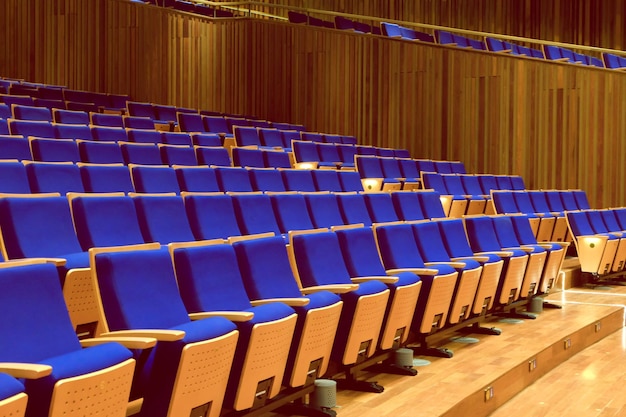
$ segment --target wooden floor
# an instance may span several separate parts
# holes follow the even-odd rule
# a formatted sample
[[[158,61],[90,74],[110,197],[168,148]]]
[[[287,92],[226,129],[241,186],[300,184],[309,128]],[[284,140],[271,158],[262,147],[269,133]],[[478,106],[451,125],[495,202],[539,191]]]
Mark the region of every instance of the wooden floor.
[[[561,305],[563,309],[544,309],[535,320],[514,321],[508,320],[495,320],[488,325],[502,329],[501,336],[471,335],[465,339],[453,334],[441,341],[442,345],[454,352],[454,358],[415,357],[416,363],[426,361],[427,365],[418,367],[419,374],[414,377],[385,374],[362,374],[365,378],[376,381],[385,387],[384,392],[379,394],[339,390],[336,410],[338,417],[431,416],[483,416],[508,417],[513,415],[536,416],[626,416],[626,335],[624,331],[624,308],[626,304],[626,287],[594,288],[578,287],[554,292],[545,299]]]

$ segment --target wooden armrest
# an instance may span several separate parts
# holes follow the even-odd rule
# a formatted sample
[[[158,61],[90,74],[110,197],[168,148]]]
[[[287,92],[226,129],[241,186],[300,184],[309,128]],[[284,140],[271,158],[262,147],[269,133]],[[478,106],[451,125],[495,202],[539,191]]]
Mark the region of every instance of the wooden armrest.
[[[50,375],[52,372],[52,367],[48,365],[28,363],[0,362],[0,371],[11,375],[16,378],[37,379]]]
[[[448,265],[454,268],[463,268],[467,265],[463,262],[428,262],[424,264],[427,266],[446,265]]]
[[[394,276],[364,276],[362,277],[355,277],[351,279],[353,283],[359,283],[371,281],[376,280],[386,284],[392,284],[396,283],[399,279],[398,277]]]
[[[501,251],[483,252],[476,253],[478,254],[476,255],[487,254],[494,254],[501,257],[505,257],[507,258],[513,256],[513,252],[509,251],[503,251],[505,250]]]
[[[131,330],[123,330],[103,333],[98,336],[101,338],[106,338],[111,337],[115,338],[120,337],[141,337],[153,338],[159,341],[167,342],[180,340],[184,338],[185,332],[181,330],[172,330],[150,329],[133,329]]]
[[[489,261],[489,257],[487,256],[469,256],[467,257],[463,257],[451,258],[452,262],[453,261],[474,260],[478,262],[487,262]]]
[[[519,246],[521,247],[509,248],[503,248],[506,250],[512,250],[510,251],[517,249],[517,250],[521,250],[527,253],[532,253],[534,250],[534,248],[526,246]]]
[[[386,270],[387,275],[395,275],[402,272],[409,272],[413,273],[417,275],[427,275],[434,276],[438,274],[439,272],[438,270],[429,268],[398,268],[394,269]]]
[[[329,285],[324,285],[302,288],[301,291],[304,295],[320,291],[329,291],[336,294],[341,294],[351,292],[359,288],[358,284],[333,284]]]
[[[236,322],[243,322],[250,321],[254,317],[254,313],[250,312],[238,311],[213,311],[209,312],[204,312],[190,313],[189,316],[191,320],[199,320],[212,317],[223,317],[231,321]]]
[[[303,297],[297,298],[279,298],[263,299],[251,301],[251,305],[255,306],[276,302],[280,302],[288,305],[294,307],[306,306],[310,303],[310,299]]]
[[[116,342],[121,344],[129,349],[138,349],[142,350],[154,347],[157,342],[157,338],[147,337],[117,337],[111,336],[109,337],[81,339],[80,342],[82,347],[87,347],[94,346],[105,343]]]
[[[67,262],[67,260],[63,258],[28,258],[31,260],[39,260],[46,263],[51,263],[55,265],[57,267],[64,266]]]

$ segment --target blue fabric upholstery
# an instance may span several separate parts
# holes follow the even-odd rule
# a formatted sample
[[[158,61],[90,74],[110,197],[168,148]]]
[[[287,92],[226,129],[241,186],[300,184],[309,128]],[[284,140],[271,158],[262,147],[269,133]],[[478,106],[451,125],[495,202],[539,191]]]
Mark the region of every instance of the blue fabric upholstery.
[[[218,183],[222,192],[251,192],[253,189],[248,172],[246,169],[238,167],[217,167],[215,170]]]
[[[75,164],[55,163],[35,162],[26,165],[26,169],[30,186],[32,192],[37,193],[58,192],[63,195],[69,192],[84,192],[84,188],[79,169]]]
[[[2,401],[18,394],[24,392],[24,387],[19,381],[12,377],[4,373],[0,373],[0,401]]]
[[[159,150],[156,144],[140,143],[120,143],[120,145],[125,164],[154,165],[161,165],[162,163]]]
[[[364,193],[364,200],[373,223],[381,223],[398,221],[399,219],[393,204],[390,193]]]
[[[85,191],[90,192],[110,193],[111,192],[122,192],[127,193],[134,192],[134,188],[128,167],[121,165],[85,165],[79,167],[80,172]],[[118,146],[114,144],[116,148]],[[97,142],[92,143],[97,144]]]
[[[284,184],[288,191],[313,192],[317,191],[312,175],[311,170],[299,169],[286,169],[281,171],[283,179]]]
[[[322,194],[305,194],[308,209],[313,225],[317,228],[326,228],[338,225],[343,225],[344,223],[338,203],[337,198],[334,194],[328,193],[324,193]]]
[[[198,165],[195,152],[192,147],[183,145],[161,145],[159,148],[163,164],[172,166],[176,165],[193,166]]]
[[[419,220],[424,220],[425,218],[420,205],[416,192],[395,192],[391,194],[392,202],[400,220],[408,221]]]
[[[287,233],[293,230],[305,230],[314,228],[308,212],[305,199],[302,194],[288,194],[276,194],[270,195],[270,198],[275,216],[279,226],[281,233]]]
[[[339,171],[333,170],[312,170],[312,175],[315,186],[317,191],[321,191],[342,192],[343,188],[339,179]]]
[[[184,197],[186,211],[193,233],[197,240],[203,240],[220,238],[225,239],[231,236],[242,236],[236,217],[231,196],[219,194],[210,196],[202,195],[189,195]]]
[[[121,150],[118,144],[114,142],[86,141],[78,143],[79,154],[82,162],[89,163],[107,164],[116,163],[123,163],[124,161]]]
[[[193,168],[178,167],[174,167],[180,190],[190,192],[217,192],[220,190],[214,168],[204,167]]]
[[[255,191],[261,191],[282,192],[286,191],[285,185],[284,185],[280,171],[273,169],[249,169],[249,175],[252,186]]]
[[[240,229],[246,235],[272,232],[278,235],[282,235],[272,208],[272,204],[268,195],[258,194],[237,194],[233,196],[233,204],[238,224]]]
[[[340,194],[336,194],[337,201],[340,208],[341,214],[344,224],[357,224],[361,223],[365,226],[372,226],[372,221],[366,205],[363,194],[351,193],[342,193]]]
[[[0,192],[6,193],[29,194],[31,191],[29,182],[25,166],[21,162],[5,161],[0,161]]]
[[[133,199],[137,213],[141,230],[145,241],[148,242],[158,242],[162,244],[168,244],[172,242],[182,242],[195,240],[188,220],[182,198],[178,196],[134,196]]]
[[[180,189],[177,177],[173,168],[165,166],[138,166],[131,166],[131,174],[134,186],[136,192],[141,193],[168,193],[173,192],[178,194],[180,193]]]
[[[31,138],[30,141],[32,155],[34,161],[55,162],[78,162],[81,160],[77,144],[72,140],[49,139]]]

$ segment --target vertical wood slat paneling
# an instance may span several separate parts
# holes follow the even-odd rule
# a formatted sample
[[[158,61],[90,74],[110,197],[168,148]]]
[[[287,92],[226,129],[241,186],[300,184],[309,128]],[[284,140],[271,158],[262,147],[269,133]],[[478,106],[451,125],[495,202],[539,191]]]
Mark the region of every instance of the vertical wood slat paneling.
[[[463,160],[471,172],[522,174],[530,188],[584,188],[595,206],[626,205],[625,169],[617,157],[625,153],[621,137],[626,128],[623,99],[626,88],[626,75],[622,73],[396,40],[264,21],[244,20],[215,22],[169,10],[113,0],[6,0],[0,8],[6,20],[0,35],[5,40],[6,52],[0,59],[0,75],[90,90],[130,94],[136,100],[252,115],[278,121],[301,123],[316,131],[356,135],[363,144],[408,148],[414,157]],[[510,12],[513,6],[506,4],[495,11]],[[423,2],[433,7],[444,7],[435,2]],[[457,0],[445,4],[460,4]]]

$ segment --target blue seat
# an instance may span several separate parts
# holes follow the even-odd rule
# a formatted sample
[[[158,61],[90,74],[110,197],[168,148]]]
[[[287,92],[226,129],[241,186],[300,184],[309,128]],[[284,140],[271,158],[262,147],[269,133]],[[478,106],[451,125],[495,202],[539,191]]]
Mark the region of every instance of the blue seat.
[[[293,149],[293,153],[296,164],[301,164],[305,163],[309,164],[313,168],[317,168],[317,166],[326,166],[333,167],[336,165],[333,163],[326,163],[322,164],[321,159],[318,153],[318,147],[316,143],[311,141],[299,140],[295,140],[292,144]]]
[[[525,277],[526,267],[528,263],[528,255],[522,249],[508,249],[505,251],[499,241],[492,219],[486,215],[479,217],[469,217],[465,219],[465,224],[467,231],[468,240],[472,250],[476,254],[481,255],[485,253],[494,253],[503,258],[505,262],[503,276],[499,283],[498,289],[495,296],[495,303],[498,305],[508,305],[518,300],[521,296],[525,298],[526,294],[520,294]]]
[[[411,190],[418,189],[420,184],[420,176],[418,175],[415,177],[405,177],[402,171],[401,164],[399,159],[388,157],[380,158],[381,167],[385,178],[394,178],[398,180],[402,183],[402,190]]]
[[[316,144],[317,152],[319,156],[319,166],[322,167],[326,166],[333,168],[340,168],[344,166],[341,156],[339,152],[339,147],[334,144]],[[352,166],[353,168],[354,164],[353,162],[345,166]]]
[[[617,256],[618,247],[621,239],[612,234],[596,234],[585,211],[572,211],[566,213],[568,228],[573,238],[574,243],[576,247],[582,271],[587,272],[601,276],[620,271],[624,268],[623,258]],[[616,210],[617,220],[621,220],[621,210]]]
[[[119,144],[125,164],[150,165],[162,165],[162,162],[158,146],[156,144],[123,142]]]
[[[34,193],[44,193],[57,192],[63,195],[69,192],[84,192],[84,188],[79,169],[76,165],[70,162],[29,162],[25,166],[29,181],[31,191]]]
[[[4,135],[0,134],[0,159],[13,160],[31,160],[33,159],[30,147],[29,140],[20,136]]]
[[[76,140],[80,139],[85,140],[93,140],[93,136],[90,127],[86,125],[72,124],[67,124],[55,123],[54,126],[56,133],[56,137],[60,139],[69,139]]]
[[[381,223],[396,222],[400,220],[394,206],[391,195],[390,193],[380,193],[365,193],[363,196],[368,212],[373,223]]]
[[[12,107],[13,118],[19,120],[26,120],[43,121],[52,122],[52,114],[49,108],[43,107],[29,106],[25,105],[13,104]]]
[[[210,311],[230,312],[234,316],[245,314],[253,317],[237,322],[239,337],[231,374],[228,382],[225,399],[225,406],[238,411],[265,404],[280,392],[298,316],[293,309],[284,303],[274,302],[253,306],[246,292],[234,248],[227,243],[193,247],[178,246],[171,248],[181,296],[187,311],[191,313]],[[267,350],[271,350],[271,355],[267,355]]]
[[[284,384],[291,387],[312,383],[311,378],[319,378],[326,374],[330,360],[330,356],[343,304],[339,296],[328,291],[322,290],[309,293],[303,296],[292,271],[284,241],[277,237],[241,240],[233,244],[242,278],[247,293],[252,300],[283,299],[288,302],[305,300],[306,304],[292,306],[298,315],[298,319],[286,369]]]
[[[137,165],[131,164],[129,167],[135,190],[138,193],[171,193],[180,194],[180,189],[177,177],[174,169],[168,166],[155,166]]]
[[[81,161],[79,150],[76,142],[69,139],[49,139],[30,137],[29,141],[33,158],[34,161],[51,162],[73,162],[73,163]]]
[[[104,126],[122,128],[124,127],[123,120],[121,115],[102,113],[90,113],[90,120],[92,125],[99,126]]]
[[[337,235],[332,232],[292,234],[290,248],[297,267],[297,275],[305,292],[309,286],[321,289],[345,288],[339,294],[344,303],[337,333],[331,356],[333,361],[348,367],[375,355],[390,295],[390,291],[384,283],[378,280],[366,280],[358,284],[354,284],[346,267]],[[367,320],[367,326],[363,326],[363,320]]]
[[[543,191],[529,191],[528,194],[534,208],[535,213],[539,213],[544,216],[551,216],[555,218],[554,227],[550,241],[558,242],[565,241],[567,236],[567,227],[565,218],[563,212],[556,212],[551,210],[546,197],[546,193]]]
[[[536,229],[537,230],[536,235],[538,241],[553,241],[552,237],[555,229],[556,217],[549,213],[536,213],[528,192],[524,191],[517,191],[513,193],[513,197],[520,213],[525,214],[530,217],[535,217],[539,218],[539,223]]]
[[[486,211],[487,199],[481,195],[467,194],[460,176],[456,174],[442,174],[441,176],[448,192],[454,196],[462,197],[467,200],[467,206],[465,212],[466,215],[482,214]]]
[[[561,201],[565,211],[579,210],[579,208],[575,198],[574,193],[572,190],[562,190],[559,194]]]
[[[269,196],[261,193],[241,193],[237,194],[231,194],[232,198],[235,215],[242,234],[247,235],[270,233],[280,236],[281,232],[280,228],[273,210],[271,201]]]
[[[235,140],[236,146],[238,147],[251,146],[258,147],[262,145],[257,128],[253,127],[235,126],[232,130]]]
[[[322,192],[320,193],[309,193],[305,194],[305,198],[309,214],[313,224],[317,228],[329,228],[333,226],[343,225],[344,221],[339,206],[336,195],[331,193]]]
[[[365,226],[372,226],[372,220],[369,213],[364,199],[364,195],[354,192],[348,192],[346,193],[337,193],[336,197],[344,224],[348,225],[355,224],[362,224]]]
[[[191,137],[193,145],[197,146],[214,147],[223,147],[223,141],[218,134],[206,133],[190,132],[189,134]]]
[[[108,403],[110,413],[125,414],[131,387],[135,362],[130,351],[118,343],[110,342],[83,349],[74,331],[58,281],[56,268],[52,264],[6,265],[0,269],[0,338],[12,342],[0,344],[0,362],[28,363],[40,365],[35,373],[41,373],[40,378],[25,380],[24,385],[29,399],[26,414],[29,417],[77,413],[76,403],[80,404],[80,413],[100,412],[103,403]],[[97,389],[101,386],[112,384],[117,388],[113,391]],[[84,396],[84,389],[89,389],[92,395]],[[28,306],[29,314],[24,314],[24,306]],[[56,401],[64,397],[65,401]]]
[[[399,220],[408,221],[424,220],[425,218],[421,208],[417,193],[413,192],[395,192],[391,194],[392,202]]]
[[[441,198],[438,192],[434,191],[421,191],[416,194],[418,198],[422,212],[426,219],[436,219],[445,218],[446,216]]]
[[[362,182],[359,175],[357,171],[339,171],[338,176],[342,187],[342,191],[347,192],[360,192],[364,191]]]
[[[22,383],[16,379],[5,373],[0,373],[0,415],[8,416],[23,417],[26,411],[28,398],[24,391],[24,387]]]
[[[343,190],[339,177],[339,171],[333,170],[312,170],[311,172],[314,183],[317,191],[321,191],[342,192]]]
[[[215,172],[220,190],[224,192],[252,192],[253,189],[248,170],[240,167],[216,167]]]
[[[109,329],[113,331],[123,331],[133,334],[161,334],[156,346],[146,355],[137,372],[135,390],[144,397],[140,415],[171,417],[191,414],[193,410],[210,410],[217,415],[221,412],[227,379],[231,371],[238,338],[237,327],[224,317],[212,317],[191,321],[179,293],[170,255],[165,249],[133,250],[121,252],[103,252],[94,254],[92,268],[97,278]]]
[[[193,146],[192,138],[190,134],[185,132],[161,132],[161,142],[166,144],[173,145],[178,145]]]
[[[588,200],[586,192],[583,190],[574,190],[573,193],[574,193],[574,197],[577,203],[580,210],[584,210],[589,209],[591,208],[590,204]]]
[[[10,135],[20,135],[26,138],[32,136],[42,138],[56,138],[56,132],[51,122],[45,121],[16,120],[12,119],[8,121],[9,132],[5,132],[7,135],[10,131]]]
[[[412,272],[400,272],[392,276],[398,280],[394,283],[386,280],[387,274],[381,260],[372,228],[368,227],[351,227],[335,230],[346,269],[351,278],[357,280],[361,277],[368,277],[375,280],[377,276],[386,284],[390,291],[389,308],[382,326],[382,333],[379,340],[379,348],[383,350],[392,349],[398,349],[408,341],[409,334],[414,317],[422,285],[421,278]]]
[[[178,124],[182,132],[207,132],[204,126],[203,120],[203,116],[197,113],[191,113],[177,112],[177,116]]]
[[[120,127],[96,126],[92,126],[91,128],[93,139],[97,141],[118,142],[124,142],[128,140],[127,134],[125,129]]]
[[[317,191],[314,180],[313,179],[312,170],[304,169],[283,169],[281,173],[285,186],[288,191],[313,192]]]
[[[122,117],[124,126],[127,129],[143,129],[152,131],[155,130],[155,125],[153,119],[148,117],[142,117],[130,116],[126,115]]]
[[[231,196],[220,193],[214,193],[212,194],[189,194],[184,196],[185,207],[189,222],[196,240],[226,239],[232,236],[241,236],[242,234],[238,224]]]
[[[216,192],[220,191],[214,168],[200,166],[196,167],[178,166],[179,167],[174,167],[180,190],[187,192]]]
[[[336,145],[340,160],[342,168],[354,168],[355,164],[355,156],[357,153],[357,148],[352,145],[343,144],[341,145]]]
[[[159,144],[158,146],[161,156],[162,163],[166,165],[173,166],[175,165],[192,166],[198,165],[195,152],[192,147],[184,145],[175,145]]]
[[[232,163],[228,151],[224,147],[220,146],[215,147],[201,146],[195,146],[196,158],[199,165],[232,167]]]
[[[128,168],[122,164],[78,164],[85,192],[110,193],[117,192],[130,193],[135,191],[132,181],[130,173]]]
[[[249,174],[250,180],[254,191],[271,192],[285,192],[286,190],[280,171],[273,168],[258,168],[254,169],[250,169]]]
[[[398,38],[402,38],[402,31],[400,26],[396,24],[385,22],[381,22],[381,30],[383,35],[389,37]]]
[[[145,143],[156,144],[161,143],[161,136],[160,132],[154,130],[136,129],[126,129],[128,141],[136,143]]]
[[[120,146],[115,142],[85,141],[77,141],[77,144],[81,162],[87,163],[110,164],[123,164],[124,160]]]
[[[28,176],[25,166],[21,162],[6,160],[8,161],[0,161],[0,193],[25,194],[30,194],[31,192]]]
[[[461,217],[466,214],[469,201],[464,195],[453,194],[448,190],[443,174],[431,172],[422,172],[421,182],[422,182],[424,188],[433,190],[439,193],[444,212],[447,217]]]
[[[304,230],[315,229],[309,215],[304,195],[296,193],[277,193],[275,194],[270,194],[270,199],[275,217],[281,233],[286,234],[294,230]]]
[[[261,168],[265,167],[265,162],[263,156],[263,151],[259,149],[233,147],[232,152],[233,165],[239,167],[246,167]]]
[[[140,226],[145,242],[157,242],[164,245],[174,242],[187,242],[196,240],[192,231],[187,217],[183,200],[180,196],[170,195],[133,195],[132,198],[134,202]]]
[[[402,184],[397,178],[385,178],[379,158],[374,156],[356,156],[355,160],[355,164],[358,172],[364,185],[363,188],[367,191],[390,191],[399,190],[402,188]]]
[[[265,147],[272,148],[283,148],[284,144],[282,138],[282,132],[277,129],[266,128],[262,128],[258,130],[259,138],[261,145]]]
[[[132,198],[121,194],[84,194],[70,195],[70,202],[77,236],[82,247],[85,251],[95,247],[104,247],[143,244],[144,239],[140,229]]]
[[[233,138],[233,130],[229,127],[225,118],[221,116],[203,116],[203,120],[205,131],[218,134],[221,136],[228,138]]]

